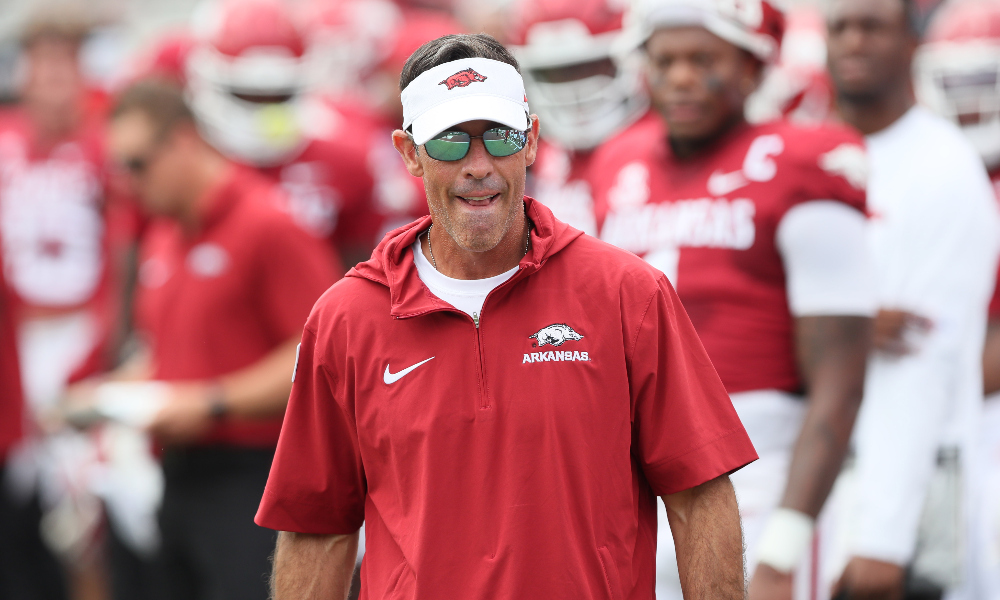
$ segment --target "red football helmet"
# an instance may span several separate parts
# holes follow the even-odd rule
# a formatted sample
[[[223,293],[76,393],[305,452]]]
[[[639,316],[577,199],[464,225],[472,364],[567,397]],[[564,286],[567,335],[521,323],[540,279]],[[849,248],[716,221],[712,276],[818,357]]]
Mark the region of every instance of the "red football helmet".
[[[520,0],[514,8],[510,36],[512,50],[519,62],[532,109],[540,115],[543,135],[570,149],[591,149],[640,117],[648,108],[648,98],[642,83],[642,59],[634,52],[616,53],[622,30],[623,6],[608,0]]]
[[[220,151],[244,162],[261,166],[283,163],[305,145],[304,128],[317,125],[308,113],[305,95],[309,71],[305,40],[285,6],[277,0],[222,0],[201,6],[196,12],[193,27],[196,43],[187,60],[188,87],[192,108],[205,135]]]
[[[933,110],[957,123],[979,152],[990,170],[1000,165],[1000,3],[989,0],[954,0],[943,5],[931,23],[925,43],[920,49],[915,61],[915,86],[919,100]]]
[[[635,0],[626,18],[626,25],[631,43],[642,45],[656,30],[664,28],[695,25],[704,27],[719,37],[749,52],[765,63],[777,61],[785,26],[783,10],[778,5],[779,0]]]

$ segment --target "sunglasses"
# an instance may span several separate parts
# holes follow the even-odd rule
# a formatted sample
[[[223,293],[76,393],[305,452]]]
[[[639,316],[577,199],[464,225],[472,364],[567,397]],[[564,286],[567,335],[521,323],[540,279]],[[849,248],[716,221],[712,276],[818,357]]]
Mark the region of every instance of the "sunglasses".
[[[486,131],[480,136],[472,136],[467,133],[459,131],[446,131],[423,144],[426,152],[431,158],[441,161],[459,161],[467,155],[470,147],[472,138],[481,138],[488,153],[495,157],[506,157],[515,154],[523,149],[526,144],[528,132],[506,127],[496,127]]]
[[[142,176],[148,168],[150,160],[150,156],[144,156],[140,157],[132,157],[121,161],[121,166],[130,174],[134,176]]]

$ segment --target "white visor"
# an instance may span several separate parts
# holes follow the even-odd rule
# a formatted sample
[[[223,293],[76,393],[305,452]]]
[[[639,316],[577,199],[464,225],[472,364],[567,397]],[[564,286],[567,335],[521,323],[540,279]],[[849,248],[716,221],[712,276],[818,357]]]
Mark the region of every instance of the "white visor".
[[[416,144],[420,145],[456,124],[477,120],[493,121],[518,130],[526,130],[528,126],[528,105],[522,78],[513,66],[503,62],[482,58],[466,58],[442,64],[420,74],[402,91],[401,98],[404,116],[403,129],[409,128]]]

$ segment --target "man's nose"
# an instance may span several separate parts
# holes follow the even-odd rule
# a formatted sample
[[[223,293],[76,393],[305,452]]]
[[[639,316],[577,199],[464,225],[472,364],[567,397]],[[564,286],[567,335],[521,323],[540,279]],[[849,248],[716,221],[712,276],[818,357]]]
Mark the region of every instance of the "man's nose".
[[[467,155],[463,160],[463,175],[468,178],[479,179],[483,179],[489,176],[494,170],[493,158],[487,151],[481,137],[471,138],[471,144]]]

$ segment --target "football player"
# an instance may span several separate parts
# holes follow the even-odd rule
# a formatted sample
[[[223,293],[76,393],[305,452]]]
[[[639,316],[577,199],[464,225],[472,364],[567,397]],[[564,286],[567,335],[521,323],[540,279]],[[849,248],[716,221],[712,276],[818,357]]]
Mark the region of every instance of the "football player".
[[[1000,197],[1000,3],[988,0],[946,3],[930,24],[925,42],[918,51],[915,62],[915,87],[920,102],[958,125],[982,157],[995,189]],[[1000,397],[997,393],[1000,389],[1000,286],[998,286],[989,307],[989,319],[983,356],[984,390],[988,395],[980,428],[980,494],[972,518],[972,554],[975,593],[982,598],[1000,598],[1000,512],[997,508],[1000,495]]]
[[[8,454],[7,484],[36,511],[58,511],[74,526],[53,537],[62,550],[78,550],[92,542],[99,514],[75,508],[95,504],[84,479],[94,451],[87,437],[64,431],[42,436],[39,424],[50,419],[69,380],[91,369],[105,368],[119,281],[117,207],[110,192],[104,149],[102,96],[90,87],[81,68],[81,52],[90,30],[87,20],[71,12],[56,13],[43,9],[30,19],[21,36],[23,74],[19,103],[0,113],[0,235],[3,245],[3,270],[19,311],[18,338],[28,429],[18,448]],[[60,569],[50,555],[51,567],[30,576],[36,585],[62,587]],[[45,550],[38,536],[38,513],[22,521],[38,548]]]
[[[780,121],[751,126],[745,119],[745,104],[780,47],[784,15],[769,0],[652,0],[637,4],[627,16],[626,33],[645,53],[651,99],[666,125],[633,131],[601,147],[594,158],[595,200],[602,239],[641,256],[665,272],[674,284],[760,455],[760,460],[733,475],[744,525],[751,598],[791,598],[809,589],[808,554],[813,543],[816,519],[841,468],[861,398],[874,304],[865,244],[865,152],[861,138],[839,126],[805,129]],[[658,598],[681,598],[666,519],[661,520],[658,563]]]
[[[642,78],[642,59],[637,51],[618,53],[615,45],[621,36],[623,4],[604,0],[522,0],[514,7],[509,45],[522,67],[527,92],[544,125],[537,159],[532,169],[532,195],[551,209],[558,218],[591,235],[596,235],[589,166],[596,147],[634,124],[640,127],[649,105]]]
[[[281,185],[285,192],[285,208],[307,231],[330,241],[332,250],[343,256],[347,265],[367,257],[374,246],[380,226],[379,216],[370,209],[373,181],[366,167],[368,127],[340,114],[309,91],[312,62],[305,39],[287,7],[275,0],[225,0],[205,6],[194,18],[193,26],[196,42],[187,59],[187,85],[192,108],[207,139],[226,156],[256,170]]]

